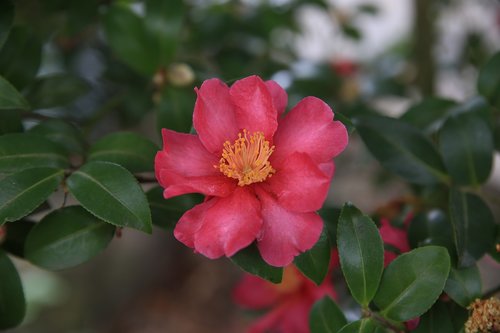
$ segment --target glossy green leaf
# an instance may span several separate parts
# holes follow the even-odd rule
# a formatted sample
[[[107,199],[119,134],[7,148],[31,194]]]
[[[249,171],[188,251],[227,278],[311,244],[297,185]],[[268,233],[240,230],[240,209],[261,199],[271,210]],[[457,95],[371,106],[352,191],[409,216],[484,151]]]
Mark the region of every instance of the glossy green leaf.
[[[30,221],[24,220],[20,220],[13,223],[9,223],[3,226],[6,228],[6,237],[0,245],[0,247],[11,254],[15,255],[19,257],[24,257],[24,247],[26,238],[28,234],[35,225],[35,223]]]
[[[413,125],[418,128],[430,131],[437,129],[436,127],[456,104],[454,101],[432,96],[426,98],[410,107],[400,119]]]
[[[375,303],[381,311],[380,313],[387,318],[396,321],[406,321],[421,315],[427,311],[437,299],[441,293],[445,285],[450,268],[450,259],[446,248],[435,246],[425,246],[403,254],[399,256],[387,266],[382,277],[379,289],[374,299]]]
[[[434,184],[440,181],[447,181],[448,177],[445,170],[443,163],[438,153],[430,141],[416,128],[400,120],[379,116],[363,116],[355,119],[354,123],[368,149],[383,166],[412,183],[425,185]]]
[[[24,317],[26,311],[26,307],[23,289],[19,275],[15,267],[4,251],[0,250],[0,274],[1,278],[0,283],[0,329],[5,329],[12,328],[20,324]]]
[[[9,134],[0,136],[0,173],[6,174],[16,172],[25,169],[37,167],[44,167],[65,168],[69,166],[69,162],[64,150],[52,142],[38,135],[21,133]]]
[[[13,26],[3,46],[0,50],[0,75],[10,82],[16,89],[21,90],[29,84],[35,77],[38,71],[41,62],[42,44],[36,35],[25,26]]]
[[[283,268],[271,266],[264,261],[261,256],[256,245],[254,243],[248,247],[240,251],[231,257],[231,260],[243,270],[251,274],[256,275],[273,283],[280,283],[282,279],[283,272]]]
[[[442,302],[438,301],[430,310],[421,317],[417,329],[411,332],[416,333],[453,333],[458,332],[454,330],[452,322],[450,313],[446,307]]]
[[[17,111],[19,110],[0,109],[0,135],[4,134],[22,132],[23,130],[23,126],[21,118],[21,113]]]
[[[49,119],[38,124],[29,130],[30,133],[42,136],[46,138],[52,142],[61,146],[70,154],[82,154],[85,149],[85,140],[80,130],[73,124],[57,119]]]
[[[309,326],[312,333],[337,333],[341,328],[347,324],[347,321],[342,311],[332,299],[328,296],[324,296],[324,297],[315,303],[311,310],[309,317]]]
[[[154,170],[154,158],[159,149],[154,143],[144,137],[134,133],[124,132],[109,134],[97,141],[90,149],[88,159],[90,161],[107,161],[119,164],[127,169],[131,172],[142,172]]]
[[[301,254],[295,258],[294,263],[299,270],[306,276],[318,285],[322,283],[327,274],[330,263],[331,249],[326,227],[324,227],[319,239],[313,248]]]
[[[146,195],[150,206],[153,224],[164,229],[173,230],[177,222],[184,213],[195,205],[203,201],[203,196],[195,194],[188,194],[167,199],[163,198],[163,189],[160,187],[155,187],[147,192]]]
[[[488,178],[491,171],[493,159],[493,135],[490,127],[480,115],[472,112],[464,113],[448,118],[440,132],[439,140],[440,148],[444,162],[449,173],[455,183],[461,185],[470,185],[477,186],[485,182]]]
[[[22,110],[28,110],[30,107],[28,103],[22,95],[17,91],[15,87],[10,84],[6,79],[0,76],[0,110],[8,109],[9,110],[17,109]]]
[[[383,262],[384,254],[383,243],[377,228],[371,219],[350,203],[346,203],[343,208],[339,219],[337,235],[337,246],[342,270],[349,288],[354,299],[363,306],[367,306],[374,296],[378,288],[383,269]]]
[[[27,215],[37,207],[57,188],[62,181],[64,175],[63,170],[50,168],[34,168],[21,171],[8,176],[0,180],[0,225],[9,221],[15,221]]]
[[[481,198],[471,193],[466,193],[453,189],[450,193],[450,203],[449,201],[450,216],[454,233],[454,240],[460,265],[465,266],[471,265],[474,261],[474,259],[478,259],[493,246],[495,239],[495,226],[494,218],[488,206],[483,202]]]
[[[486,98],[490,103],[492,105],[498,108],[500,107],[500,52],[497,52],[481,69],[479,75],[477,83],[477,88],[480,94]]]
[[[475,264],[469,267],[456,269],[452,268],[448,277],[444,290],[448,295],[452,299],[463,307],[465,308],[471,304],[475,299],[481,297],[481,277],[477,266]]]
[[[340,216],[341,210],[340,208],[328,207],[322,207],[318,212],[322,218],[327,229],[329,241],[332,248],[336,247],[337,233],[338,221]]]
[[[25,252],[25,257],[34,264],[47,269],[55,270],[64,269],[76,266],[89,260],[106,248],[114,236],[115,227],[98,219],[80,206],[70,206],[52,212],[41,220],[31,231],[26,239]]]
[[[90,88],[89,84],[82,79],[73,75],[61,73],[47,76],[39,77],[27,88],[26,97],[33,109],[49,108],[59,106],[64,106],[72,102],[79,97],[88,92]]]
[[[107,222],[117,226],[134,228],[148,233],[152,232],[151,214],[146,197],[136,179],[124,168],[116,164],[107,162],[95,161],[86,164],[70,176],[67,180],[67,185],[71,194],[81,203],[83,207],[101,219]]]
[[[8,35],[14,20],[15,11],[14,10],[14,3],[9,0],[5,0],[0,3],[0,49],[1,49]]]
[[[107,12],[104,16],[104,28],[107,40],[111,48],[121,60],[138,72],[147,75],[152,75],[158,68],[158,53],[151,38],[146,31],[144,21],[129,8],[121,4],[114,4],[108,8]]]
[[[340,329],[337,333],[383,333],[387,331],[382,327],[375,321],[369,318],[365,318],[348,324]]]

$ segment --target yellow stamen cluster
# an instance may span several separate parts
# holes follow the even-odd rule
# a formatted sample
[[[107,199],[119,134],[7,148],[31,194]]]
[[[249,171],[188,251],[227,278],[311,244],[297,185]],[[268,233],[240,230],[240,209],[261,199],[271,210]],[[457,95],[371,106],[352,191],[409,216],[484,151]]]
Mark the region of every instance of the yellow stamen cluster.
[[[490,299],[484,300],[477,299],[467,308],[472,311],[469,318],[465,324],[465,333],[496,333],[500,332],[500,300],[495,297],[491,297]]]
[[[269,143],[265,138],[263,132],[257,132],[250,134],[245,128],[242,135],[241,131],[233,145],[228,140],[224,144],[222,154],[219,165],[214,167],[218,168],[222,173],[228,177],[233,178],[238,180],[238,186],[244,186],[257,182],[261,182],[272,175],[275,171],[268,160],[270,156],[273,152],[275,147],[271,147]]]

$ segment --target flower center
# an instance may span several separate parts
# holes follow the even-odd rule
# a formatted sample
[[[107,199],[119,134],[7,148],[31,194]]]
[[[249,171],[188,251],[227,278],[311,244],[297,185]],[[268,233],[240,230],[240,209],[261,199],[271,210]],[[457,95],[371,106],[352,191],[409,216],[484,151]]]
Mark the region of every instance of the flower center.
[[[270,147],[269,143],[265,138],[263,132],[256,132],[251,135],[245,128],[242,135],[241,131],[232,145],[228,140],[224,144],[222,154],[219,165],[214,167],[218,168],[225,175],[231,178],[238,179],[238,185],[243,186],[258,182],[264,181],[267,177],[271,177],[275,171],[268,160],[274,150],[274,146]]]

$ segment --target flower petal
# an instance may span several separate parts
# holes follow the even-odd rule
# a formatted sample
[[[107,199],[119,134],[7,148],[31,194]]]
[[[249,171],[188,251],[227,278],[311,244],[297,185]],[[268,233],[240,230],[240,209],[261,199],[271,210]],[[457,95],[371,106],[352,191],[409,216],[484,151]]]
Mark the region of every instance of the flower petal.
[[[284,161],[285,158],[295,152],[301,152],[308,153],[315,162],[319,163],[328,161],[343,151],[347,144],[348,140],[347,130],[341,122],[337,121],[333,121],[334,114],[328,105],[319,99],[314,97],[306,97],[297,104],[281,121],[274,137],[275,152],[273,153],[271,163],[275,166]]]
[[[209,258],[214,259],[225,255],[229,257],[252,243],[261,232],[262,220],[260,213],[260,203],[250,189],[238,187],[230,196],[223,198],[219,198],[215,197],[193,208],[194,212],[184,214],[174,231],[174,236],[180,241],[189,246],[194,247],[195,251],[199,252]],[[189,223],[189,227],[185,225]]]
[[[267,181],[270,190],[277,196],[278,202],[281,206],[291,211],[300,212],[310,212],[315,211],[321,208],[327,196],[331,178],[322,171],[312,160],[307,153],[294,153],[286,159],[286,163],[282,164],[281,168]]]
[[[234,141],[239,131],[235,116],[234,110],[229,93],[229,89],[220,79],[211,79],[203,82],[201,89],[196,89],[197,95],[193,117],[193,125],[197,132],[201,141],[208,151],[215,154],[220,155],[225,141]]]
[[[230,87],[230,94],[234,107],[235,105],[236,118],[240,129],[246,129],[251,132],[263,132],[266,138],[270,141],[277,127],[277,112],[272,99],[271,94],[262,79],[257,76],[251,76],[237,81]]]
[[[298,213],[290,211],[281,206],[272,196],[260,187],[256,186],[255,188],[262,205],[262,215],[263,219],[262,234],[257,243],[258,247],[263,259],[270,265],[281,267],[290,264],[296,255],[309,249],[317,242],[323,227],[323,222],[317,213]]]
[[[397,227],[393,226],[387,218],[381,218],[380,223],[381,225],[379,231],[383,242],[392,246],[393,246],[403,253],[410,251],[410,248],[408,240],[406,231]]]
[[[253,275],[245,274],[241,280],[233,290],[233,298],[236,304],[249,309],[253,309],[257,310],[269,307],[277,301],[280,295],[275,285],[263,279]]]
[[[227,196],[232,192],[236,185],[236,183],[225,176],[213,165],[218,165],[218,157],[209,153],[201,143],[196,135],[185,134],[163,129],[162,133],[164,146],[162,151],[158,152],[155,159],[155,172],[157,180],[165,189],[164,196],[167,198],[187,193],[199,192],[206,195],[217,196]]]
[[[278,113],[278,115],[283,114],[285,110],[288,103],[288,97],[286,91],[276,82],[272,80],[264,81],[267,88],[271,95],[273,102],[273,104]]]

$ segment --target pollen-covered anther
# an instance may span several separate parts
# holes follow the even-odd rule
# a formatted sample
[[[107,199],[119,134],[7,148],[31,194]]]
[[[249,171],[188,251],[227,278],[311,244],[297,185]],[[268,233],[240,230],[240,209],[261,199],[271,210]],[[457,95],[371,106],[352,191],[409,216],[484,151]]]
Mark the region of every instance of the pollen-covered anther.
[[[275,171],[268,160],[271,155],[274,151],[275,147],[270,145],[262,132],[256,132],[252,134],[245,129],[242,134],[240,131],[237,138],[232,145],[228,140],[224,144],[222,154],[218,167],[221,172],[228,177],[233,178],[238,180],[238,185],[243,186],[258,182],[264,181],[267,177],[271,177]]]

